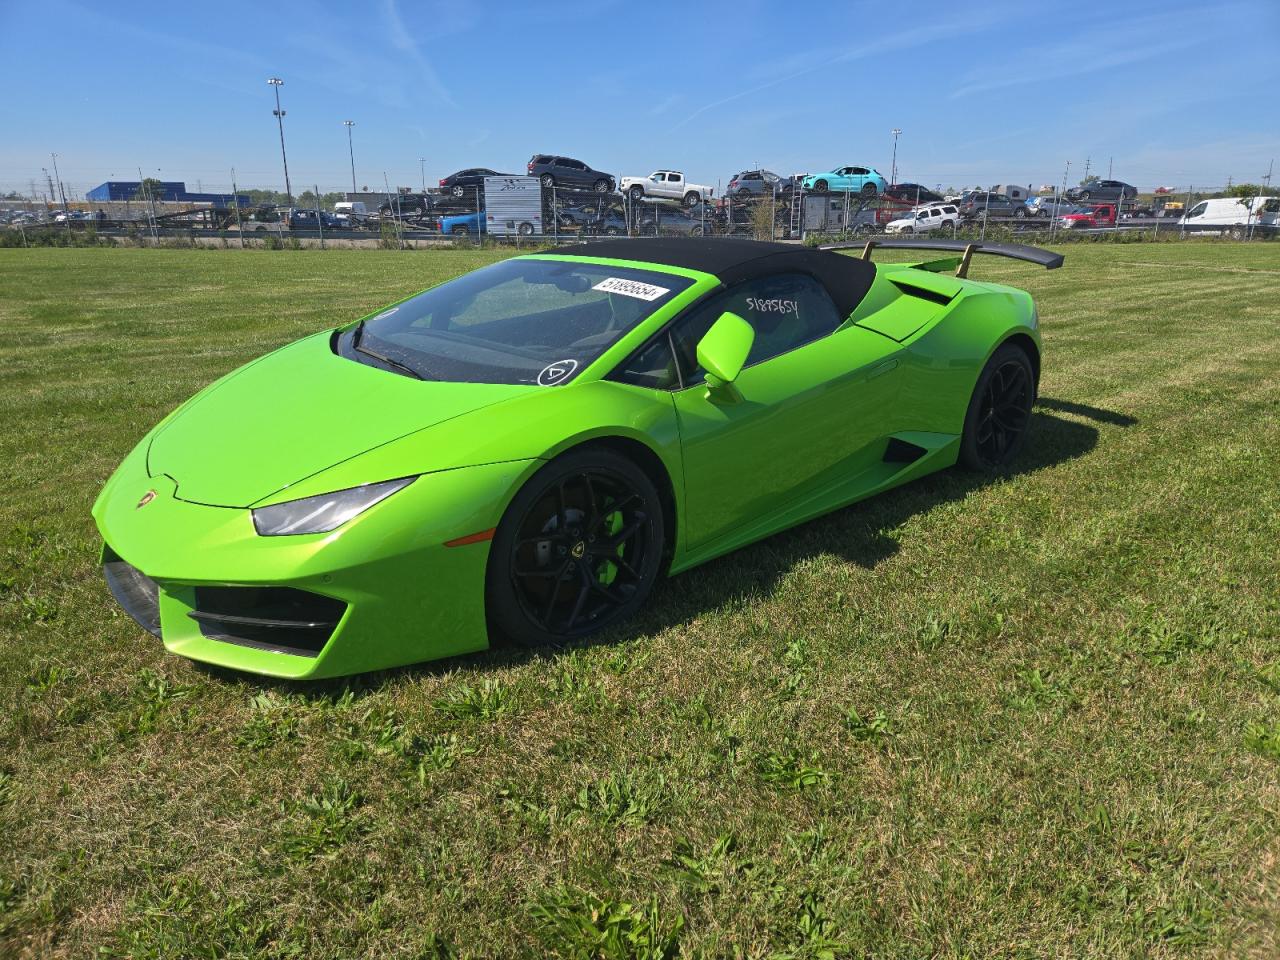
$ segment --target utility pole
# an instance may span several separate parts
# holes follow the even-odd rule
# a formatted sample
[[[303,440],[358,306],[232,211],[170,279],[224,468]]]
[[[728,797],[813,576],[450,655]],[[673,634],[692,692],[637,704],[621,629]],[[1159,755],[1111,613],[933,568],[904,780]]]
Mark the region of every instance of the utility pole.
[[[56,153],[51,153],[54,170],[54,176],[57,183],[68,234],[69,237],[71,233],[71,227],[69,211],[65,193],[63,189],[58,170]]]
[[[893,128],[891,132],[893,139],[893,157],[891,165],[891,176],[890,181],[891,185],[897,183],[896,174],[896,151],[898,139],[902,131],[900,128]]]
[[[344,120],[343,122],[346,127],[348,132],[349,152],[351,166],[352,184],[352,194],[356,193],[356,180],[352,139],[352,129],[355,122],[351,120]]]
[[[422,187],[423,194],[426,195],[427,189],[425,178],[425,158],[419,158]]]
[[[1091,158],[1087,156],[1085,164],[1083,180],[1088,181]]]
[[[286,189],[287,206],[292,207],[293,203],[287,163],[287,155],[285,149],[285,140],[283,132],[283,119],[285,112],[281,107],[279,89],[285,81],[276,77],[268,78],[268,84],[273,86],[275,92],[276,108],[273,112],[278,122]]]
[[[1108,170],[1108,179],[1112,178],[1113,157],[1109,157]]]

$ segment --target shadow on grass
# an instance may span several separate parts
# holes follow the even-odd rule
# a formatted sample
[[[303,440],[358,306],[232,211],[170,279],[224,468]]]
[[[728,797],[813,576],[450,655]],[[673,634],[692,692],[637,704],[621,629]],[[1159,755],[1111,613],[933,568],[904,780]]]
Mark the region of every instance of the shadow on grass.
[[[319,700],[371,691],[398,677],[423,675],[432,676],[459,670],[479,672],[559,655],[566,650],[625,642],[635,637],[685,623],[710,610],[770,593],[797,564],[819,555],[831,555],[871,570],[897,552],[899,543],[891,534],[913,516],[965,497],[986,486],[1049,468],[1085,455],[1098,444],[1097,427],[1056,416],[1046,411],[1056,411],[1104,424],[1127,427],[1138,423],[1134,417],[1082,404],[1042,397],[1038,400],[1027,445],[1017,461],[1004,470],[986,475],[955,469],[944,470],[769,537],[658,584],[645,608],[626,623],[562,647],[530,649],[504,644],[484,652],[326,681],[298,682],[253,676],[198,663],[197,668],[211,676],[260,688],[277,688]]]

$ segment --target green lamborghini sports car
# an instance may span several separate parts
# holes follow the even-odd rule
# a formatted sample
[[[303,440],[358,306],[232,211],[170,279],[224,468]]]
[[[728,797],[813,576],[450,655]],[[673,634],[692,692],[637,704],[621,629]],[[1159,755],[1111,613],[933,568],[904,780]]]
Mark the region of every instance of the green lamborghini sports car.
[[[1041,368],[1037,312],[1027,292],[966,278],[973,254],[997,254],[1057,268],[1062,256],[1026,246],[906,239],[872,240],[860,258],[826,250],[730,239],[609,240],[508,259],[431,288],[353,323],[316,333],[251,362],[205,388],[150,430],[110,479],[94,505],[107,584],[122,607],[171,651],[196,660],[279,677],[320,679],[476,651],[500,636],[528,644],[555,644],[617,624],[644,603],[659,575],[678,573],[770,534],[957,462],[972,470],[999,470],[1023,446]],[[873,245],[943,250],[950,256],[913,265],[872,263]]]

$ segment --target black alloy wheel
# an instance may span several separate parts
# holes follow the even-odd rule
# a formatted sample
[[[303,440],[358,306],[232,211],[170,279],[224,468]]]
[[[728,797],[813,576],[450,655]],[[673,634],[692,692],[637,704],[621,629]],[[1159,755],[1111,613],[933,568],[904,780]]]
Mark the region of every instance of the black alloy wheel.
[[[595,181],[593,185],[594,191],[598,193],[607,193],[610,189],[609,182],[605,179],[602,178]]]
[[[814,182],[813,188],[816,193],[826,193],[828,190],[828,182],[824,179],[820,179]]]
[[[555,186],[554,177],[548,173],[543,173],[540,178],[540,183],[543,188],[551,188]]]
[[[961,443],[960,459],[967,468],[980,471],[993,471],[1010,462],[1020,451],[1025,442],[1035,396],[1034,372],[1028,354],[1016,344],[1005,344],[998,349],[988,362],[978,380],[966,416]]]
[[[553,460],[529,481],[514,498],[497,530],[491,548],[486,581],[486,602],[490,624],[508,637],[525,645],[553,644],[593,633],[629,616],[647,599],[660,570],[665,534],[663,508],[653,482],[635,463],[611,450],[590,448]]]

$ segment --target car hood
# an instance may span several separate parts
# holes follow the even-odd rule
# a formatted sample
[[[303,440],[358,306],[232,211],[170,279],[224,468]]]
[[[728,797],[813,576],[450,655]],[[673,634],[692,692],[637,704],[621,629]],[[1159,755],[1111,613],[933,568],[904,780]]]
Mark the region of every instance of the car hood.
[[[330,348],[331,331],[298,341],[250,363],[187,402],[153,434],[148,450],[147,465],[150,476],[167,475],[176,483],[178,499],[216,506],[246,507],[334,465],[402,437],[537,388],[525,386],[422,381],[340,357]]]

